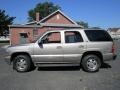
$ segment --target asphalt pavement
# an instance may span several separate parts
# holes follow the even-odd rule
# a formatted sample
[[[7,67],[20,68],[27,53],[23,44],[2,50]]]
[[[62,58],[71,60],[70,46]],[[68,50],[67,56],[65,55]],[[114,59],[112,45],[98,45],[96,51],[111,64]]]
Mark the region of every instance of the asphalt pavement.
[[[10,66],[5,62],[4,57],[5,55],[4,48],[0,48],[0,90],[120,90],[120,57],[119,48],[120,42],[117,42],[117,52],[118,56],[116,60],[114,61],[110,61],[103,64],[99,71],[99,72],[94,73],[90,73],[84,72],[81,68],[77,67],[50,67],[52,68],[46,67],[42,67],[36,68],[36,69],[26,73],[19,73],[13,70],[12,67],[13,66]]]

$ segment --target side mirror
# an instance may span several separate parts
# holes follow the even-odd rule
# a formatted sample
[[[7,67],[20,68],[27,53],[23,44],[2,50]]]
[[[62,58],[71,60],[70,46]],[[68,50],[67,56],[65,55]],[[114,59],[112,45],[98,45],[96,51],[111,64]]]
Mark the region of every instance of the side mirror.
[[[43,40],[41,40],[37,43],[41,46],[42,46],[43,42]]]

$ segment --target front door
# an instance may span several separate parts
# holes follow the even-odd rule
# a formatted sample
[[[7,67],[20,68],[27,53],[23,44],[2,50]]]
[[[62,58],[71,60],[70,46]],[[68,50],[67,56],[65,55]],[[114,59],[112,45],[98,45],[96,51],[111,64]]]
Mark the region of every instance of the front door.
[[[36,60],[37,62],[41,62],[46,63],[44,62],[48,63],[51,62],[51,63],[55,62],[53,63],[57,62],[55,63],[63,61],[63,53],[61,39],[61,33],[59,32],[50,32],[48,33],[41,38],[40,42],[36,44],[34,51],[34,56],[35,54]]]
[[[27,39],[28,37],[27,33],[20,33],[20,44],[24,44],[27,43]]]

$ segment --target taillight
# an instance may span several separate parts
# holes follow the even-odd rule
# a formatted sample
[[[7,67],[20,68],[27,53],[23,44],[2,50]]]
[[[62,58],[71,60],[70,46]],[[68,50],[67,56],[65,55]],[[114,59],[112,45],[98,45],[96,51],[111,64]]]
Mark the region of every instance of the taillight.
[[[112,48],[112,52],[114,55],[115,51],[115,44],[113,42]]]

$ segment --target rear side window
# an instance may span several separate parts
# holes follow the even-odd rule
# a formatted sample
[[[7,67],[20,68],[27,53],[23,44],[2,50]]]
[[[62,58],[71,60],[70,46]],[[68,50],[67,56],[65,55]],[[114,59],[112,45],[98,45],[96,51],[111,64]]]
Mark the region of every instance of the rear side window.
[[[65,43],[72,43],[83,42],[83,40],[81,34],[77,31],[66,31],[65,34]]]
[[[100,30],[85,30],[85,32],[87,36],[90,41],[113,41],[111,37],[107,32],[108,31]]]

